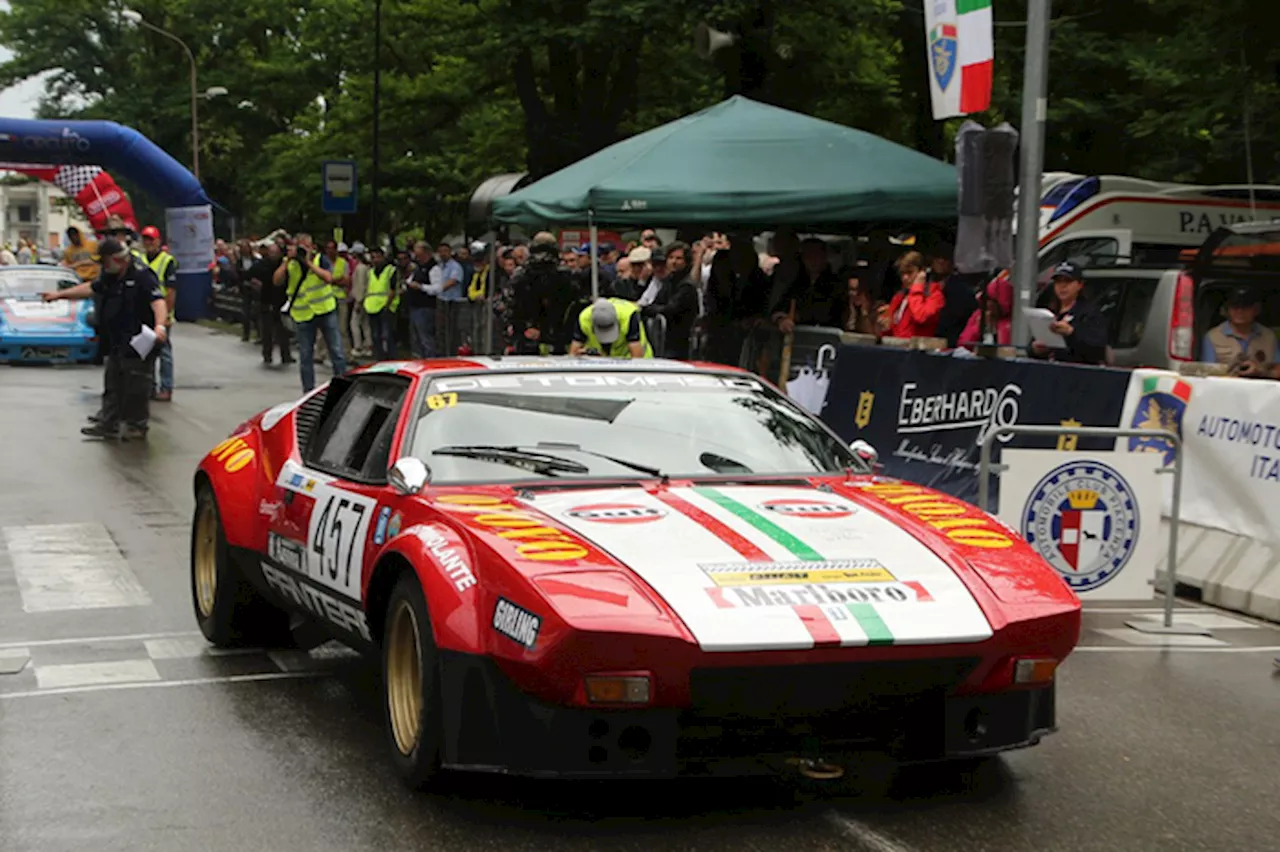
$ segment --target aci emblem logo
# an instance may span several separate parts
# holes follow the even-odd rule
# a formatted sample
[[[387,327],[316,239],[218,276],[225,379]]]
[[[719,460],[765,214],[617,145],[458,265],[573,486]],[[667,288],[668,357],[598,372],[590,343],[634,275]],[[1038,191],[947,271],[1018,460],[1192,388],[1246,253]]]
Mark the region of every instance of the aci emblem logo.
[[[567,512],[567,516],[582,520],[602,523],[629,524],[647,523],[658,520],[666,515],[665,510],[632,504],[592,504],[573,508]]]
[[[763,508],[769,511],[786,516],[810,518],[842,518],[851,516],[856,511],[854,508],[812,499],[777,499],[762,504]]]
[[[1140,521],[1137,500],[1126,480],[1111,467],[1096,461],[1074,461],[1060,465],[1044,477],[1033,490],[1022,514],[1022,535],[1063,577],[1075,591],[1084,592],[1099,588],[1114,577],[1128,563],[1137,543]]]

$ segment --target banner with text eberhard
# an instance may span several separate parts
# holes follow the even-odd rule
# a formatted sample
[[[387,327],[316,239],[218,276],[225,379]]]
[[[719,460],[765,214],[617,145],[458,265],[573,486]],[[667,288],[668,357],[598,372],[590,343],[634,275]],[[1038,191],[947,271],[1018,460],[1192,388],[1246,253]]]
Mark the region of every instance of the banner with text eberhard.
[[[878,449],[885,474],[932,487],[971,502],[977,499],[980,444],[992,428],[1009,425],[1117,426],[1129,381],[1129,371],[1022,360],[990,360],[868,346],[845,346],[839,353],[822,417],[845,441],[865,439]],[[992,460],[999,460],[998,446],[1053,449],[1105,450],[1113,447],[1113,440],[1069,437],[1043,439],[1021,436],[999,440]],[[992,476],[992,496],[998,498],[998,479]]]

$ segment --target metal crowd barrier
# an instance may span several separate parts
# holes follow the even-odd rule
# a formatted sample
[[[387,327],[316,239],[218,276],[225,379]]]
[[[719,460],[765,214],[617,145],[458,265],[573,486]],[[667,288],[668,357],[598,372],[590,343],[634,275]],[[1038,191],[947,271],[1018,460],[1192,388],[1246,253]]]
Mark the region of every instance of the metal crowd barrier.
[[[1177,548],[1182,482],[1182,442],[1176,433],[1160,430],[1109,427],[1008,425],[995,427],[985,436],[980,449],[978,506],[984,510],[995,514],[989,506],[990,475],[1008,470],[1008,465],[991,463],[991,451],[995,441],[1004,435],[1022,435],[1048,437],[1073,436],[1122,438],[1129,437],[1161,438],[1170,442],[1174,451],[1173,465],[1160,468],[1159,474],[1170,473],[1174,476],[1166,574],[1163,624],[1157,625],[1136,621],[1127,622],[1127,626],[1144,633],[1211,636],[1211,631],[1203,628],[1173,624],[1173,604],[1175,599],[1178,554]]]

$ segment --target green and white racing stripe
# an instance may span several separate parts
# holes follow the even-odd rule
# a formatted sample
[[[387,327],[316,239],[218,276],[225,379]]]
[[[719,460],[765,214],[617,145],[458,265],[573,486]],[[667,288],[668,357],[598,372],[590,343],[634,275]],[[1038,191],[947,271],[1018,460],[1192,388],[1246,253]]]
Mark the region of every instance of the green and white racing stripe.
[[[894,523],[839,496],[801,487],[736,486],[665,490],[650,494],[636,487],[538,496],[526,501],[612,554],[660,593],[691,630],[705,651],[728,651],[808,648],[817,645],[851,646],[977,642],[991,637],[991,627],[963,583],[934,553]]]

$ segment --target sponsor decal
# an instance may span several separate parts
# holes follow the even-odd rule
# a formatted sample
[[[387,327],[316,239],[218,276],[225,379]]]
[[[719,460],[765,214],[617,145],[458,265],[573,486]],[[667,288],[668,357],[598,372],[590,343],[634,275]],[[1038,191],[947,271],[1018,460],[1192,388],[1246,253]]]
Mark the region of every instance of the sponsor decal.
[[[1182,439],[1182,423],[1193,391],[1192,384],[1172,376],[1153,376],[1143,381],[1143,389],[1130,424],[1130,428],[1147,430],[1172,432]],[[1129,451],[1155,452],[1162,455],[1164,465],[1172,465],[1176,451],[1170,442],[1161,438],[1136,436],[1128,439]]]
[[[261,500],[258,510],[260,514],[268,517],[272,517],[282,508],[282,504],[277,501],[273,501]]]
[[[499,537],[517,542],[516,551],[520,557],[534,561],[547,562],[571,562],[586,557],[589,551],[581,542],[563,531],[547,526],[545,521],[511,503],[492,496],[473,494],[456,494],[439,497],[438,502],[456,511],[470,514],[473,522],[481,526],[498,530]]]
[[[381,546],[386,541],[387,535],[387,527],[391,512],[390,507],[381,507],[375,527],[373,540],[375,545]]]
[[[391,518],[387,528],[387,534],[388,538],[393,538],[400,534],[402,524],[402,516],[400,512],[395,512]]]
[[[603,503],[580,506],[569,510],[566,514],[571,517],[583,520],[605,523],[626,524],[645,523],[655,521],[665,516],[666,512],[658,508],[622,503]]]
[[[288,487],[295,489],[301,489],[306,480],[306,479],[302,474],[295,473],[290,476],[288,483]]]
[[[777,563],[741,562],[698,565],[718,587],[750,586],[801,585],[816,583],[868,583],[896,581],[896,577],[875,559],[846,559],[815,562],[795,562]]]
[[[1006,528],[985,512],[951,497],[916,486],[899,483],[872,483],[856,485],[861,491],[918,518],[929,526],[942,532],[951,541],[959,545],[988,549],[1001,549],[1013,547],[1014,539],[1002,531]]]
[[[707,593],[719,608],[751,607],[768,607],[820,606],[832,604],[843,605],[851,603],[898,604],[933,602],[933,597],[918,582],[857,585],[815,584],[787,588],[746,586],[727,588],[708,588]]]
[[[270,533],[268,539],[268,555],[271,560],[293,571],[305,574],[304,563],[305,548],[301,543],[286,539],[274,533]]]
[[[427,547],[439,567],[453,582],[456,588],[460,593],[478,584],[465,553],[461,548],[455,547],[436,524],[417,528],[416,532],[419,538]]]
[[[541,617],[523,608],[504,598],[499,598],[496,603],[491,626],[499,633],[531,650],[535,647],[542,621]]]
[[[242,438],[234,437],[222,442],[208,454],[223,464],[224,470],[229,473],[235,473],[247,466],[255,458],[255,453]]]
[[[317,482],[313,479],[307,479],[303,487],[303,491],[308,493],[312,493],[315,489]]]
[[[331,623],[343,630],[360,636],[366,641],[372,641],[364,614],[360,609],[315,588],[264,562],[261,567],[266,582],[278,595],[315,616]]]
[[[764,503],[762,508],[775,513],[793,517],[816,518],[842,518],[851,516],[856,512],[856,508],[818,500],[796,498],[775,500]]]
[[[1075,591],[1088,591],[1099,588],[1120,572],[1132,556],[1137,542],[1140,522],[1137,498],[1123,476],[1106,464],[1090,460],[1068,462],[1049,472],[1032,491],[1023,511],[1022,533],[1030,545],[1057,570]]]
[[[1018,418],[1023,390],[1018,384],[1009,383],[999,389],[990,387],[925,396],[915,395],[917,383],[909,382],[903,384],[898,413],[898,433],[904,434],[977,429],[974,445],[981,445],[990,431],[998,427],[1014,425]],[[1006,442],[1012,439],[1013,435],[1003,435],[999,440]]]
[[[1079,435],[1075,434],[1065,434],[1058,437],[1056,449],[1061,452],[1073,452],[1077,450],[1078,446]],[[1065,428],[1078,427],[1083,425],[1081,422],[1073,418],[1069,418],[1060,421],[1060,425]]]
[[[591,390],[611,390],[619,388],[650,388],[704,390],[719,389],[762,391],[764,386],[756,379],[695,374],[637,373],[629,374],[569,374],[543,373],[488,375],[435,380],[431,385],[432,394],[478,390],[556,389]]]

